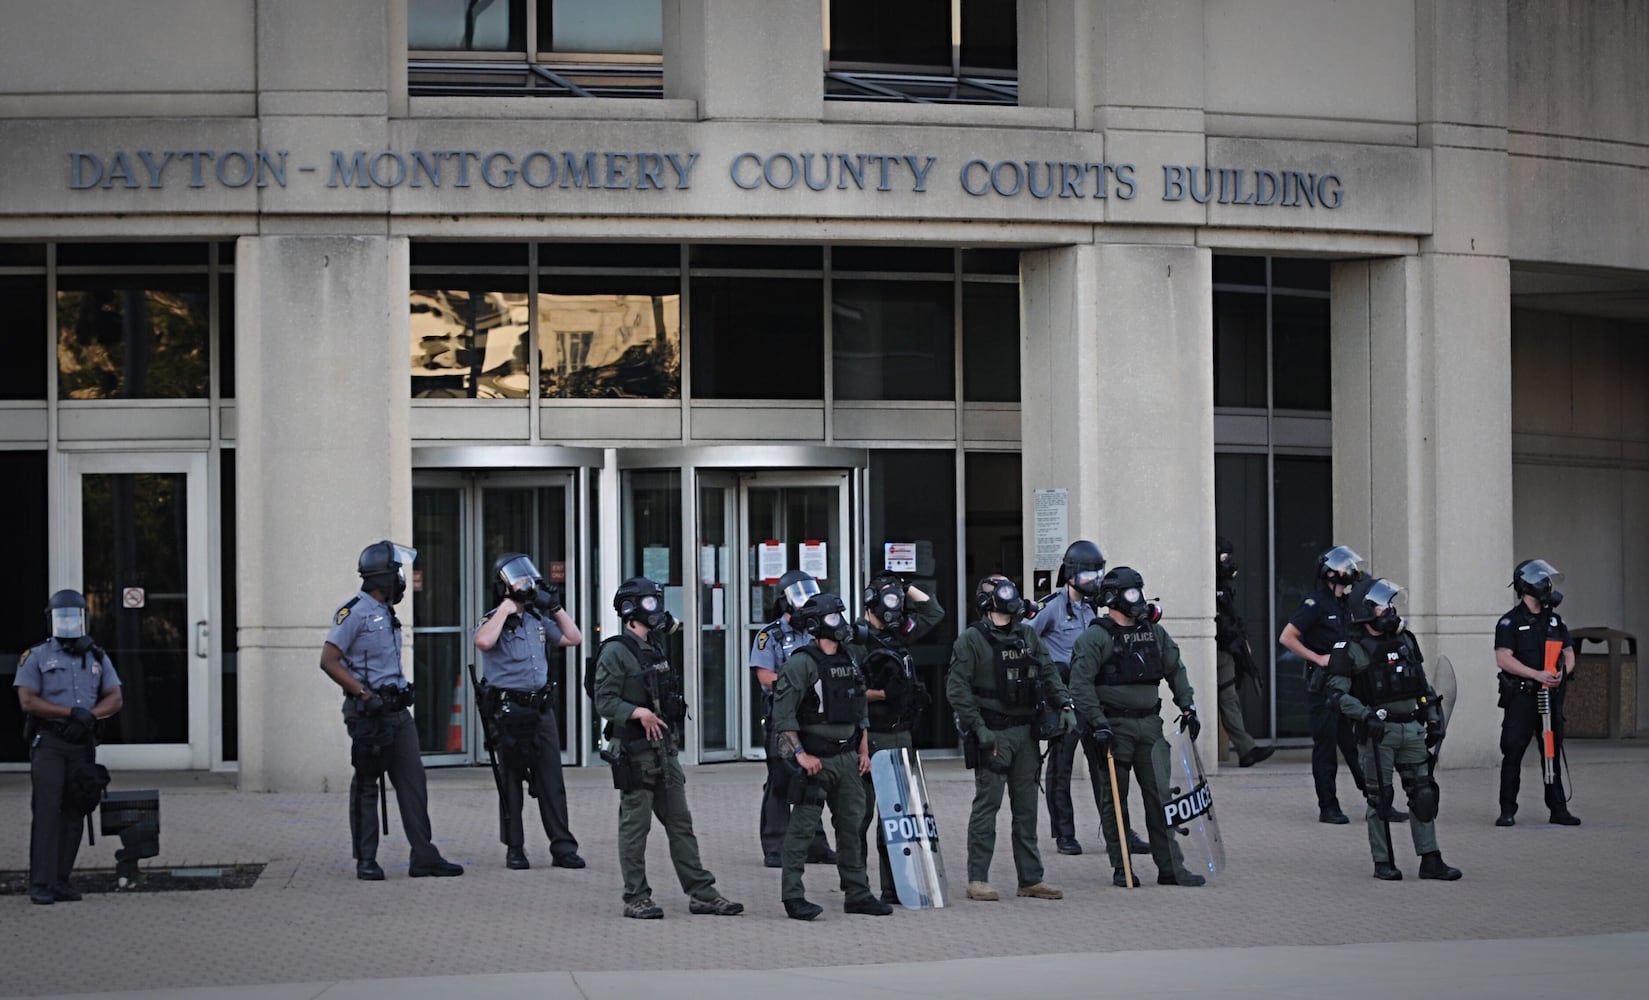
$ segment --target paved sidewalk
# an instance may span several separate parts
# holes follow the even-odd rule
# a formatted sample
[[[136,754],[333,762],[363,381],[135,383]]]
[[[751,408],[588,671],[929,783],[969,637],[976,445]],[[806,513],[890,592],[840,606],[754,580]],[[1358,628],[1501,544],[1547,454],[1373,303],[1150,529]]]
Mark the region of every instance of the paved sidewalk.
[[[1445,771],[1439,836],[1446,858],[1467,873],[1460,883],[1419,882],[1408,837],[1396,830],[1403,883],[1373,881],[1363,827],[1318,825],[1305,755],[1293,751],[1253,769],[1224,771],[1213,786],[1229,858],[1229,874],[1204,890],[1154,886],[1146,859],[1140,891],[1115,889],[1099,848],[1093,803],[1076,797],[1083,857],[1058,856],[1041,823],[1048,879],[1066,890],[1064,901],[957,902],[946,910],[876,918],[844,915],[832,870],[809,866],[809,894],[827,913],[806,932],[782,915],[777,872],[761,867],[756,835],[760,765],[720,765],[692,769],[688,789],[704,858],[725,893],[748,907],[742,918],[689,917],[657,834],[648,869],[667,920],[642,923],[621,918],[615,842],[616,798],[603,769],[570,773],[571,814],[588,870],[551,869],[543,834],[529,835],[530,872],[504,870],[490,777],[484,769],[432,771],[431,816],[442,850],[471,869],[461,880],[405,879],[404,841],[392,830],[380,854],[390,880],[372,885],[353,879],[343,795],[240,795],[219,775],[116,775],[116,788],[162,786],[163,865],[269,864],[253,890],[89,897],[82,903],[33,908],[23,897],[0,898],[7,961],[0,994],[34,994],[212,987],[198,996],[268,997],[491,996],[632,996],[650,987],[734,997],[783,990],[795,1000],[877,985],[906,994],[1075,996],[1126,983],[1173,995],[1219,988],[1230,995],[1356,995],[1362,983],[1422,983],[1428,969],[1460,996],[1639,995],[1649,949],[1649,801],[1639,791],[1649,776],[1649,744],[1589,744],[1571,743],[1579,829],[1545,825],[1537,770],[1528,769],[1519,826],[1494,829],[1496,770]],[[954,892],[966,880],[962,848],[972,777],[950,761],[929,767]],[[0,774],[0,868],[27,864],[27,776]],[[993,880],[1000,890],[1014,885],[1003,809]],[[81,854],[83,867],[109,866],[115,845],[102,839]],[[1509,943],[1543,927],[1557,940]],[[1428,937],[1459,945],[1393,944]],[[1341,797],[1349,809],[1357,798],[1346,779]],[[106,942],[107,954],[90,954],[85,942]],[[221,987],[293,984],[228,992]],[[785,969],[783,985],[763,971]]]

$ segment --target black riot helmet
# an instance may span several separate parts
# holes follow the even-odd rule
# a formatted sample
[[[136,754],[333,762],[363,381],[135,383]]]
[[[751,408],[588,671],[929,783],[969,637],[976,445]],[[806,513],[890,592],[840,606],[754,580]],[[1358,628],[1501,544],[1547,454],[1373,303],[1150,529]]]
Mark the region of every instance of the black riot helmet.
[[[511,552],[502,554],[493,563],[491,584],[494,603],[508,597],[526,606],[533,603],[540,574],[530,556],[524,553]]]
[[[902,633],[906,620],[904,605],[906,586],[898,576],[890,573],[884,573],[871,580],[862,593],[862,603],[866,614],[873,614],[887,632]]]
[[[980,580],[976,593],[976,602],[982,614],[994,612],[1017,616],[1023,612],[1025,603],[1016,584],[1008,577],[997,573]]]
[[[1062,561],[1058,578],[1058,585],[1071,585],[1080,595],[1091,596],[1097,594],[1100,578],[1106,567],[1106,560],[1097,544],[1085,539],[1079,539],[1068,546]]]
[[[82,638],[87,635],[87,603],[81,593],[70,588],[54,592],[48,600],[47,611],[53,638],[66,641]]]
[[[1515,567],[1511,585],[1518,596],[1532,595],[1538,600],[1542,608],[1548,610],[1557,608],[1563,599],[1562,592],[1555,589],[1555,585],[1563,581],[1565,575],[1543,559],[1534,559],[1521,562]]]
[[[801,629],[816,638],[828,639],[840,643],[846,642],[851,638],[853,630],[845,604],[839,596],[831,593],[819,593],[810,597],[792,616]]]
[[[388,595],[390,604],[398,603],[404,596],[406,588],[405,567],[410,566],[416,558],[417,550],[385,539],[370,545],[363,549],[358,558],[358,572],[361,577],[364,590],[379,590]]]
[[[1390,635],[1400,630],[1402,622],[1401,607],[1405,599],[1405,592],[1401,585],[1383,578],[1365,578],[1353,586],[1347,601],[1347,612],[1351,623],[1370,625],[1381,634]]]
[[[1119,566],[1108,571],[1102,579],[1096,597],[1097,603],[1123,614],[1137,622],[1155,620],[1153,616],[1154,606],[1145,598],[1143,579],[1139,571],[1127,566]]]
[[[785,610],[793,612],[803,606],[813,596],[821,592],[817,580],[809,574],[800,570],[792,570],[779,578],[778,584],[783,600],[782,604]]]
[[[624,581],[614,594],[613,608],[623,622],[636,621],[651,631],[661,629],[669,631],[674,624],[673,616],[664,608],[664,589],[655,582],[644,577],[633,577]]]
[[[1317,577],[1332,585],[1352,585],[1364,578],[1366,562],[1362,557],[1346,546],[1336,546],[1320,554],[1317,560],[1316,573]]]
[[[1216,543],[1217,554],[1216,567],[1216,578],[1222,581],[1228,581],[1236,576],[1239,568],[1231,542],[1225,536],[1217,536]]]

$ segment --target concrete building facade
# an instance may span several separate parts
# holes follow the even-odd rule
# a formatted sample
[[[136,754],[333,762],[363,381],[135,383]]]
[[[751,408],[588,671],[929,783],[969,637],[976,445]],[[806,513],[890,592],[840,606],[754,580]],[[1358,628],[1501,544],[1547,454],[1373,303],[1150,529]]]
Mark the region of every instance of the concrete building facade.
[[[1461,678],[1451,758],[1484,763],[1497,753],[1491,637],[1516,560],[1540,555],[1566,571],[1569,621],[1649,633],[1649,586],[1635,572],[1649,543],[1649,2],[1426,0],[1013,0],[912,5],[896,24],[843,0],[514,0],[474,11],[438,0],[172,0],[136,5],[70,0],[11,9],[0,42],[0,291],[12,309],[0,431],[20,545],[7,649],[36,642],[48,590],[81,586],[128,682],[128,707],[104,757],[118,766],[237,767],[246,790],[338,788],[349,766],[335,688],[315,669],[326,622],[355,586],[354,554],[384,536],[421,549],[404,619],[430,763],[473,763],[480,751],[464,669],[491,559],[500,550],[530,550],[590,637],[562,666],[568,761],[589,763],[595,724],[576,678],[614,621],[607,597],[625,576],[659,578],[685,628],[691,761],[758,756],[745,655],[785,568],[807,568],[850,598],[893,557],[942,598],[952,621],[919,655],[936,684],[977,576],[1001,568],[1035,589],[1078,536],[1144,573],[1212,717],[1214,537],[1237,542],[1250,632],[1268,649],[1330,543],[1348,543],[1409,589],[1411,627]],[[1252,729],[1288,741],[1305,733],[1297,664],[1273,651],[1267,690],[1245,696]],[[921,739],[952,746],[942,708]]]

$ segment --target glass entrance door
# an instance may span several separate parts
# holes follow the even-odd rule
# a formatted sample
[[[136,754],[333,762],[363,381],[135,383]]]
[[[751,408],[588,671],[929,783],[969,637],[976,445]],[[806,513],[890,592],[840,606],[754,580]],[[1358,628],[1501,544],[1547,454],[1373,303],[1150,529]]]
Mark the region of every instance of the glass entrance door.
[[[471,635],[481,616],[493,606],[490,569],[497,555],[512,550],[529,554],[548,582],[560,588],[568,610],[578,624],[580,587],[572,559],[575,517],[573,473],[552,471],[493,475],[458,473],[421,476],[414,490],[414,545],[420,552],[414,580],[414,676],[420,744],[429,764],[468,763],[486,759],[467,668],[473,664],[479,676],[481,665]],[[576,669],[576,646],[550,649],[551,676],[561,687],[557,710],[564,762],[577,762],[568,734],[582,694]]]
[[[208,531],[205,454],[201,453],[65,454],[60,530],[63,558],[54,576],[86,596],[90,634],[109,655],[121,679],[124,707],[101,727],[100,761],[115,768],[209,768],[215,697],[207,597]]]

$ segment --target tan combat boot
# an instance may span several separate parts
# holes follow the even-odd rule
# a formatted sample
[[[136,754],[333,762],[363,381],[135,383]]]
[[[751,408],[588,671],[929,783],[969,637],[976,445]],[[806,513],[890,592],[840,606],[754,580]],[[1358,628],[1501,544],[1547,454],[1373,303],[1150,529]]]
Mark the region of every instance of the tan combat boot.
[[[982,881],[970,881],[967,886],[966,894],[969,899],[981,901],[998,901],[1000,897],[998,892],[987,883]]]
[[[1018,887],[1017,896],[1053,900],[1063,899],[1062,891],[1044,882],[1039,882],[1031,885]]]

